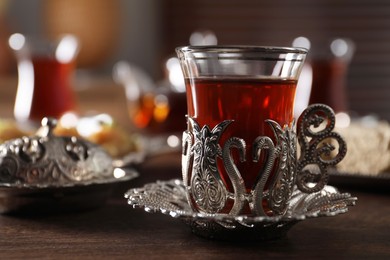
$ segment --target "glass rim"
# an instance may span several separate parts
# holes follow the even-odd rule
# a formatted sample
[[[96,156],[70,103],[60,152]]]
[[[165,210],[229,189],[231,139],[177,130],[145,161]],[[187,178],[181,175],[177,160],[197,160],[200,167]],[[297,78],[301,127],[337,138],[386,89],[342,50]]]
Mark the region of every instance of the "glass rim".
[[[280,54],[286,54],[291,53],[304,55],[308,53],[308,49],[301,47],[290,47],[268,46],[244,45],[206,45],[194,46],[188,45],[190,46],[180,46],[175,49],[177,52],[186,53],[197,53],[201,52],[216,53],[257,53]]]

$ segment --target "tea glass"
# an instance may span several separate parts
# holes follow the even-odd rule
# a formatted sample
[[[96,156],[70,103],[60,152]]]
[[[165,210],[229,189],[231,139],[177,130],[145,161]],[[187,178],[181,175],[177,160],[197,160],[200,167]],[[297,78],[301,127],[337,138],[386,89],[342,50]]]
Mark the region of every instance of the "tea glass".
[[[55,39],[49,39],[42,37],[25,36],[19,33],[15,33],[9,37],[9,45],[14,51],[17,59],[18,75],[18,84],[16,98],[14,108],[14,115],[17,121],[23,125],[30,126],[39,125],[43,117],[51,117],[58,118],[67,112],[76,110],[76,101],[72,84],[72,78],[76,65],[76,58],[79,48],[79,43],[76,37],[72,35],[64,35]]]
[[[347,99],[348,94],[347,89],[347,76],[350,63],[354,55],[355,48],[355,44],[352,40],[345,38],[337,38],[330,41],[323,41],[322,44],[317,44],[317,48],[312,48],[310,61],[313,72],[313,86],[310,98],[310,103],[321,103],[329,105],[334,109],[336,113],[342,112],[346,112],[349,110]]]
[[[172,151],[180,151],[180,136],[186,125],[183,119],[186,113],[186,98],[183,78],[180,67],[176,58],[170,59],[166,62],[167,70],[167,79],[157,85],[148,74],[136,66],[126,61],[120,61],[116,63],[113,69],[113,77],[116,82],[124,87],[126,96],[127,106],[130,122],[130,126],[134,132],[140,133],[145,139],[146,144],[145,148],[149,154],[155,154]],[[170,66],[174,68],[168,68]]]
[[[218,214],[268,216],[282,216],[285,212],[295,184],[297,156],[296,139],[293,121],[294,101],[297,81],[308,50],[301,48],[248,46],[185,46],[176,49],[185,79],[188,111],[187,129],[183,134],[182,175],[187,191],[187,199],[194,211],[209,214]]]

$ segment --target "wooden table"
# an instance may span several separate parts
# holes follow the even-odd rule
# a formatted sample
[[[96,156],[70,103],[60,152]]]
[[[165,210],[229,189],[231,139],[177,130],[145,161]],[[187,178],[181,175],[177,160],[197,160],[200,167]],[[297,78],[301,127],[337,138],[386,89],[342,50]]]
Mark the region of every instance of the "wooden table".
[[[140,209],[132,209],[123,197],[124,192],[131,187],[138,187],[158,179],[163,180],[180,177],[180,155],[171,154],[150,159],[140,166],[139,171],[142,175],[137,179],[129,182],[116,185],[112,195],[103,207],[88,211],[63,214],[0,216],[0,259],[112,259],[116,258],[127,259],[234,259],[244,258],[251,259],[263,259],[272,257],[310,259],[316,258],[337,259],[390,259],[390,198],[388,190],[367,189],[361,187],[337,187],[342,191],[358,197],[357,205],[347,213],[333,217],[311,219],[298,223],[288,232],[287,237],[279,240],[262,242],[229,242],[209,240],[196,236],[180,221],[165,215],[148,213]],[[12,95],[8,98],[1,94],[1,116],[10,115],[13,99]],[[98,101],[101,109],[107,96],[95,94],[96,99],[82,103],[86,110]],[[114,97],[123,101],[123,95],[118,88],[116,94],[111,94],[109,104]],[[117,116],[125,116],[120,108]],[[0,93],[14,93],[10,90]],[[81,94],[83,98],[89,94]]]
[[[244,257],[248,259],[273,257],[311,259],[315,258],[356,259],[390,259],[390,197],[388,192],[362,189],[347,190],[358,197],[357,206],[351,207],[348,213],[332,217],[305,220],[297,224],[288,232],[287,237],[280,240],[260,242],[231,242],[207,240],[192,234],[189,228],[177,219],[158,213],[148,213],[140,209],[132,209],[123,197],[123,192],[132,187],[138,187],[158,179],[163,180],[180,177],[180,157],[173,154],[151,159],[139,168],[141,176],[135,180],[117,185],[107,204],[97,209],[84,212],[77,212],[60,215],[0,216],[0,259],[22,258],[77,259],[111,259],[116,258],[133,259],[237,259]],[[338,189],[345,191],[342,186]]]

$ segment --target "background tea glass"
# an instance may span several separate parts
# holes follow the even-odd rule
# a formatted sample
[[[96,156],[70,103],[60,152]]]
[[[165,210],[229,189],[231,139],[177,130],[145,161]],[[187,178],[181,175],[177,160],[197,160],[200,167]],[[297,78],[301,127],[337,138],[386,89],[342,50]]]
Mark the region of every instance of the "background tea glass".
[[[76,101],[72,84],[72,76],[76,66],[76,58],[79,48],[79,43],[76,37],[72,35],[64,35],[56,39],[48,39],[41,37],[31,37],[17,33],[10,36],[9,41],[9,46],[14,50],[17,59],[18,75],[18,85],[14,109],[14,115],[17,121],[25,125],[38,125],[43,117],[51,117],[58,118],[67,112],[76,110]]]
[[[164,80],[160,82],[154,82],[149,75],[135,65],[125,61],[120,61],[116,63],[113,69],[113,77],[115,81],[124,87],[126,96],[127,106],[127,110],[130,121],[130,125],[133,131],[141,134],[146,137],[148,153],[159,153],[173,150],[176,151],[180,148],[180,135],[186,127],[184,120],[187,108],[184,81],[177,57],[173,57],[166,61],[166,76]]]
[[[350,63],[354,55],[355,45],[353,41],[347,38],[336,38],[319,43],[313,42],[308,59],[312,67],[313,73],[312,91],[310,97],[310,104],[319,103],[325,104],[333,108],[336,113],[349,111],[347,84],[347,76]]]
[[[307,53],[306,49],[293,48],[236,46],[191,46],[176,48],[185,79],[188,111],[188,129],[183,135],[183,180],[188,190],[187,198],[194,210],[206,213],[228,213],[234,215],[245,213],[270,216],[283,214],[292,191],[293,180],[286,180],[286,186],[274,183],[280,167],[293,167],[296,157],[295,139],[290,140],[291,149],[286,156],[271,160],[271,146],[277,145],[281,138],[289,138],[289,134],[279,135],[283,132],[293,134],[293,125],[294,101],[297,81]],[[271,202],[278,193],[284,193],[279,199],[279,206]],[[291,176],[295,172],[291,168]]]

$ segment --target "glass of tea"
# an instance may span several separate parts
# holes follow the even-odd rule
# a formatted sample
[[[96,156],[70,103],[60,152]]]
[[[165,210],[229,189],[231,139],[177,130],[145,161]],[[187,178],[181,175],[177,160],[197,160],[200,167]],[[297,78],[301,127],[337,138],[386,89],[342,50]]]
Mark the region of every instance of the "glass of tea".
[[[18,85],[14,109],[14,115],[17,121],[23,124],[32,126],[39,123],[43,117],[51,117],[58,118],[67,112],[76,110],[76,102],[72,84],[72,77],[76,64],[76,58],[79,48],[79,43],[76,37],[72,35],[64,35],[55,39],[48,39],[41,37],[27,36],[17,33],[10,36],[9,41],[9,45],[15,52],[17,60],[18,74]]]
[[[296,154],[296,141],[293,126],[294,101],[297,81],[307,53],[306,49],[296,48],[248,46],[189,46],[176,48],[185,79],[187,104],[187,129],[183,134],[182,171],[184,184],[187,188],[187,197],[189,203],[195,211],[205,213],[227,213],[233,215],[245,214],[265,216],[276,216],[285,214],[287,201],[291,196],[295,172]]]
[[[146,138],[148,153],[158,153],[170,151],[180,151],[180,138],[181,134],[186,128],[185,118],[187,107],[184,80],[177,57],[172,57],[166,61],[166,76],[164,80],[158,83],[154,82],[149,75],[137,66],[126,61],[120,61],[116,63],[113,69],[113,77],[115,81],[124,87],[126,96],[128,114],[130,121],[130,126],[134,132],[139,133]]]
[[[337,38],[330,41],[325,41],[318,43],[311,49],[310,56],[310,63],[312,67],[313,75],[313,84],[309,104],[320,103],[325,104],[333,108],[336,113],[343,112],[348,112],[349,108],[348,106],[347,75],[351,60],[353,58],[355,49],[355,44],[352,40],[345,38]]]

